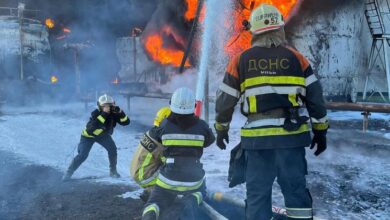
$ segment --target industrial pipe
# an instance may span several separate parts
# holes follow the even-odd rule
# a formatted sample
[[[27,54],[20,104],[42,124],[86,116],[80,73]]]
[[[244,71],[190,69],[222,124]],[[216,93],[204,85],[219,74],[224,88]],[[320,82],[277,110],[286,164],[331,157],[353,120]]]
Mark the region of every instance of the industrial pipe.
[[[330,110],[335,110],[354,111],[371,112],[384,113],[390,113],[390,104],[386,104],[366,103],[354,103],[336,102],[330,102],[326,103],[326,108]]]

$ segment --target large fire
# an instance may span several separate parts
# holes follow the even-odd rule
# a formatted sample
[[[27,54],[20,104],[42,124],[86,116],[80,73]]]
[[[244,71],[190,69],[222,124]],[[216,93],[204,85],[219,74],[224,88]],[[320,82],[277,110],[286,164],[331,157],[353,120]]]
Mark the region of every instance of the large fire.
[[[145,38],[144,42],[145,48],[152,59],[164,65],[171,65],[179,68],[182,59],[185,53],[181,50],[176,49],[172,49],[168,47],[164,43],[164,37],[173,37],[175,42],[181,44],[182,47],[184,47],[184,40],[175,35],[172,28],[169,26],[164,26],[160,32],[155,34],[149,35]],[[189,67],[190,65],[188,59],[184,66]]]
[[[271,4],[277,7],[283,15],[287,21],[289,17],[294,8],[299,4],[299,0],[241,0],[240,6],[235,10],[233,15],[235,23],[233,25],[233,29],[236,34],[235,34],[230,38],[225,46],[225,51],[229,56],[233,56],[238,53],[250,47],[251,43],[251,34],[247,31],[242,31],[243,27],[242,22],[245,20],[249,20],[250,15],[252,10],[260,5],[260,4],[265,3]]]
[[[225,45],[225,53],[230,57],[250,47],[251,39],[251,34],[247,31],[243,31],[243,27],[242,22],[249,19],[252,10],[263,3],[271,4],[277,7],[281,12],[287,21],[291,13],[301,0],[237,0],[236,8],[232,15],[234,23],[232,24],[228,24],[226,25],[232,27],[233,32],[232,36]],[[178,36],[169,25],[166,25],[153,34],[148,34],[143,42],[144,45],[147,52],[152,59],[164,65],[169,65],[179,67],[183,58],[186,45],[184,39]],[[183,15],[184,18],[184,22],[189,22],[193,21],[196,15],[199,0],[184,0],[186,7],[186,9]],[[180,45],[181,50],[176,47],[167,47],[166,36],[174,36],[175,43]],[[203,22],[205,14],[205,7],[203,7],[199,21]],[[186,67],[192,66],[191,65],[188,60],[185,64]]]

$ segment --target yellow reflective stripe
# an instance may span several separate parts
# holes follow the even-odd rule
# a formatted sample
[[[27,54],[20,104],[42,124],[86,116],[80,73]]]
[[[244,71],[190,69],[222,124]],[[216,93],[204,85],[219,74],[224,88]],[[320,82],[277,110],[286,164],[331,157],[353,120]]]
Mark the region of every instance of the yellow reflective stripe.
[[[149,165],[153,155],[150,153],[148,153],[140,168],[138,177],[139,181],[142,181],[144,178],[144,171],[145,167],[147,167]]]
[[[297,95],[295,94],[290,94],[289,93],[288,98],[290,102],[293,106],[294,107],[300,106],[299,105],[297,101]]]
[[[143,188],[145,188],[156,185],[157,179],[157,177],[152,178],[151,180],[144,183],[140,183],[140,186]]]
[[[313,216],[312,209],[310,208],[286,208],[286,213],[287,217],[299,219],[311,219]]]
[[[175,191],[179,191],[181,192],[195,190],[199,188],[200,188],[203,183],[203,180],[198,183],[197,185],[193,186],[176,186],[170,185],[164,182],[159,178],[158,177],[156,184],[157,185],[165,189],[173,190]]]
[[[120,119],[120,122],[124,122],[128,120],[128,117],[126,115],[125,117]]]
[[[202,196],[201,192],[196,192],[191,194],[197,199],[197,204],[200,205],[201,204],[203,200],[203,196]]]
[[[162,141],[164,146],[180,146],[197,147],[203,147],[204,145],[204,141],[200,140],[164,140]]]
[[[106,119],[102,116],[100,115],[96,118],[103,124],[104,124]]]
[[[225,126],[223,123],[216,122],[215,125],[215,129],[218,131],[224,131],[229,130],[229,125]]]
[[[97,136],[98,135],[100,135],[103,131],[103,129],[97,129],[93,131],[93,134]]]
[[[149,205],[144,209],[142,216],[147,215],[145,214],[152,211],[155,212],[155,213],[158,220],[159,214],[159,208],[157,204],[153,203]]]
[[[297,131],[293,131],[291,132],[287,131],[283,128],[280,127],[276,128],[269,128],[249,129],[241,129],[241,136],[246,137],[252,137],[267,136],[271,136],[290,135],[303,133],[309,131],[309,128],[307,124],[303,124]]]
[[[157,170],[152,176],[145,180],[139,181],[140,186],[144,188],[148,187],[153,186],[156,184],[157,178],[159,174],[159,173]]]
[[[248,97],[249,101],[249,112],[252,113],[257,113],[257,107],[256,96],[250,96]]]
[[[316,130],[327,130],[329,128],[329,124],[327,123],[313,123],[312,126],[313,129]]]
[[[241,89],[241,93],[242,92],[247,88],[253,86],[267,84],[274,84],[272,85],[285,84],[296,85],[305,86],[305,79],[304,77],[286,76],[259,76],[261,77],[256,77],[247,79],[240,85]]]
[[[82,136],[88,137],[89,138],[93,138],[93,136],[89,135],[87,131],[86,130],[85,128],[82,132]]]

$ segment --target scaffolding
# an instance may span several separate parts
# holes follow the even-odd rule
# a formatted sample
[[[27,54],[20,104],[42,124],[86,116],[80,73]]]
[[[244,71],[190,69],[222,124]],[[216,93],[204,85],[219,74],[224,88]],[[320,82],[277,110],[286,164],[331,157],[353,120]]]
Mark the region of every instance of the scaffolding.
[[[365,77],[365,81],[363,93],[363,101],[366,101],[370,97],[376,93],[380,93],[379,94],[385,103],[390,101],[390,68],[389,57],[390,35],[390,5],[389,0],[366,0],[365,5],[365,14],[369,29],[373,40],[369,57],[368,66],[368,70]],[[388,98],[386,99],[382,91],[378,87],[378,83],[374,81],[373,77],[374,73],[374,68],[379,65],[386,73],[387,89]],[[368,91],[368,87],[371,82],[373,88],[369,97],[367,97]]]

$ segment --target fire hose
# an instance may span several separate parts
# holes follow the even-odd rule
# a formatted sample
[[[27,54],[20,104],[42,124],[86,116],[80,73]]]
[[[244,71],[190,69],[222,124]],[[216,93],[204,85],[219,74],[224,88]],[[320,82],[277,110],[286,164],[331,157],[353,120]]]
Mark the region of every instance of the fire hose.
[[[236,198],[232,196],[227,195],[221,192],[216,192],[214,193],[210,193],[209,195],[209,199],[219,202],[224,202],[233,206],[241,208],[245,208],[245,204],[244,200]],[[272,209],[273,213],[286,216],[286,209],[281,208],[274,206],[272,206]]]
[[[245,204],[244,200],[228,195],[225,194],[221,192],[216,192],[212,193],[208,193],[208,195],[209,199],[218,202],[223,202],[234,206],[240,208],[245,208]],[[287,214],[286,209],[275,206],[272,206],[272,212],[279,215],[287,216]],[[317,217],[312,218],[315,220],[324,220],[324,219]]]

